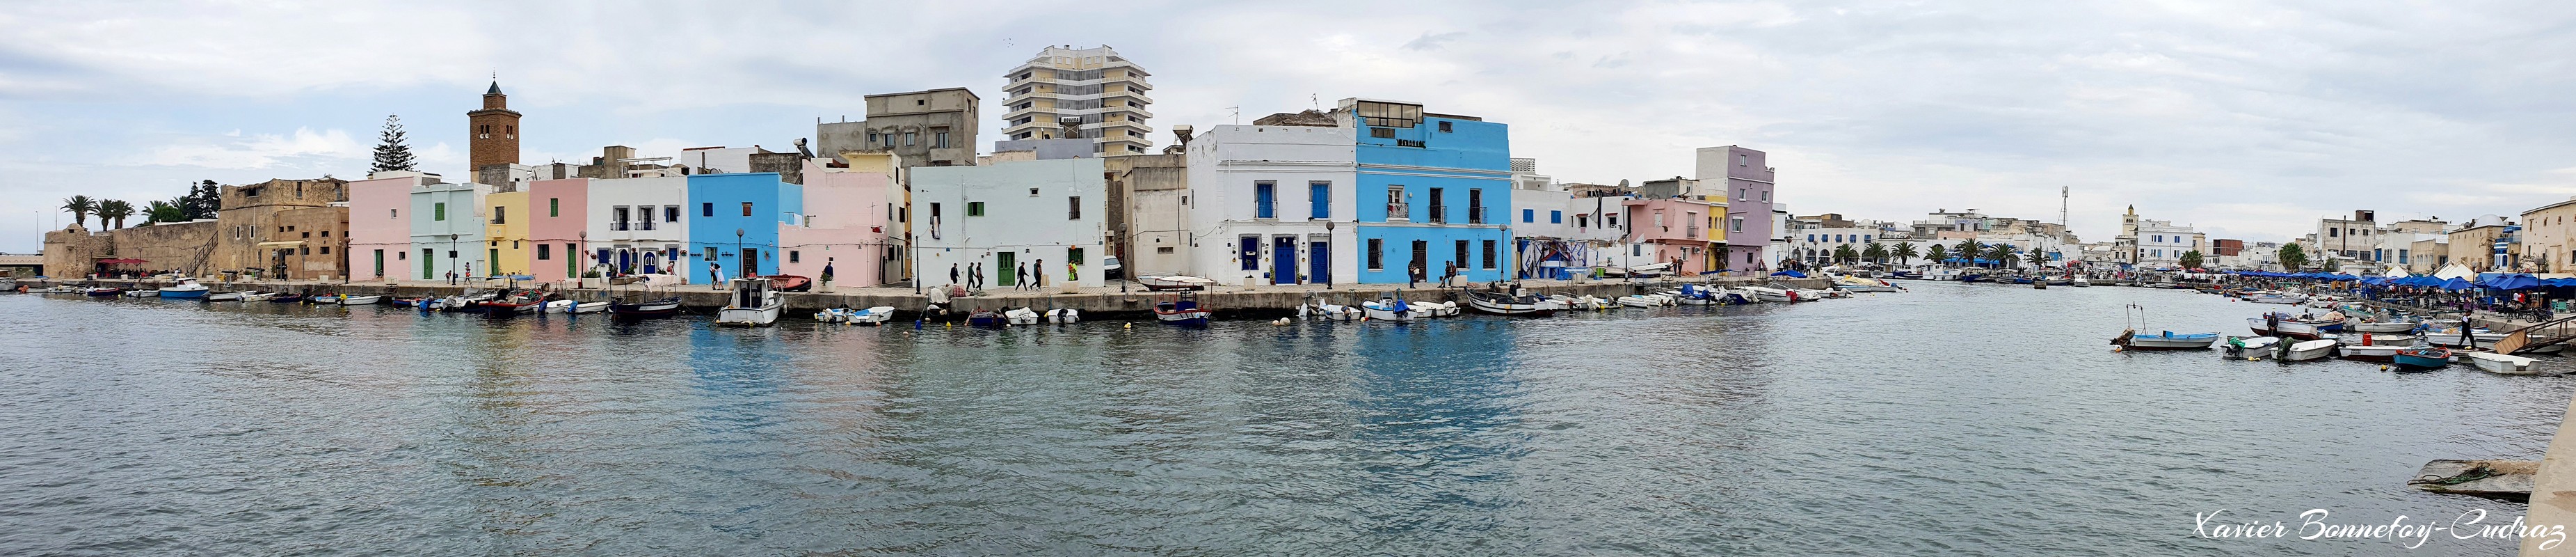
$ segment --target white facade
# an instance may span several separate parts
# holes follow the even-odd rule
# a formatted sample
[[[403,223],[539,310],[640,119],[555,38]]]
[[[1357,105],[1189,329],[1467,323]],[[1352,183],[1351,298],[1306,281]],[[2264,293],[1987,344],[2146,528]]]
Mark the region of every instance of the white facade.
[[[1621,225],[1627,208],[1625,202],[1637,199],[1632,196],[1574,197],[1564,190],[1524,189],[1513,191],[1511,224],[1514,237],[1520,240],[1559,240],[1556,246],[1523,245],[1521,256],[1514,259],[1535,266],[1545,266],[1543,259],[1551,254],[1529,252],[1533,249],[1557,249],[1568,267],[1619,266],[1618,254],[1633,251]]]
[[[754,147],[730,148],[726,147],[684,149],[680,154],[679,164],[694,168],[703,169],[717,173],[746,173],[751,171],[750,155],[767,151]]]
[[[983,264],[986,289],[1003,289],[1014,281],[1003,278],[1026,264],[1049,290],[1069,282],[1082,286],[1103,286],[1100,261],[1111,254],[1104,245],[1107,231],[1105,164],[1100,158],[1000,162],[989,166],[924,166],[911,169],[915,277],[924,285],[947,284],[952,266],[962,272],[968,265]]]
[[[596,261],[623,273],[655,272],[678,275],[686,280],[691,276],[690,269],[675,269],[672,262],[684,260],[689,247],[688,178],[681,176],[592,180],[587,195],[586,246]]]
[[[1883,249],[1892,249],[1893,242],[1879,242],[1885,231],[1877,228],[1831,228],[1815,227],[1799,229],[1792,233],[1789,250],[1794,258],[1812,266],[1828,265],[1835,262],[1834,253],[1837,248],[1847,246],[1858,256],[1874,243],[1881,244]]]
[[[1190,274],[1213,279],[1222,284],[1357,284],[1360,251],[1357,237],[1356,128],[1342,127],[1218,125],[1188,142],[1189,221],[1196,236],[1190,244]],[[1324,277],[1314,276],[1315,252],[1320,246],[1329,265]],[[1293,258],[1294,277],[1277,273],[1282,258]],[[1240,253],[1245,238],[1258,238],[1254,253]],[[1280,245],[1294,246],[1287,252],[1280,252]],[[1317,191],[1325,194],[1318,206]]]
[[[2178,268],[2181,254],[2190,251],[2201,251],[2204,256],[2208,254],[2202,235],[2188,226],[2173,224],[2167,221],[2140,220],[2135,235],[2135,249],[2136,265],[2147,268]],[[2210,264],[2205,258],[2204,265]]]

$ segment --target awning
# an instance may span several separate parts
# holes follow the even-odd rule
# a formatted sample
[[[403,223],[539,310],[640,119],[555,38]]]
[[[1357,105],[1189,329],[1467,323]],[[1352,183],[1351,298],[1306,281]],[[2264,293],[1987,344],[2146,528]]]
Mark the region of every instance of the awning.
[[[282,241],[262,242],[257,244],[257,247],[264,248],[295,247],[304,245],[306,242],[302,240],[296,240],[292,241]]]

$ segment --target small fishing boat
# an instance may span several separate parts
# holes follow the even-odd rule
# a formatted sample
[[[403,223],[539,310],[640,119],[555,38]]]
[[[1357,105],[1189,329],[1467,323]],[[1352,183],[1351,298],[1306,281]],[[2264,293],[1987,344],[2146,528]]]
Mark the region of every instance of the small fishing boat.
[[[1078,322],[1080,318],[1080,312],[1074,309],[1066,308],[1049,309],[1042,313],[1041,322],[1057,324],[1069,324]],[[887,310],[891,311],[890,306]]]
[[[997,312],[986,310],[977,310],[970,313],[966,321],[969,326],[991,328],[999,328],[1005,326],[1007,322],[1005,317]]]
[[[2425,370],[2438,369],[2450,365],[2452,354],[2449,349],[2438,347],[2428,347],[2402,350],[2393,355],[2391,361],[2401,370]]]
[[[1667,304],[1658,298],[1646,295],[1632,295],[1619,296],[1613,300],[1621,306],[1641,308],[1661,307]]]
[[[824,310],[816,314],[817,320],[827,322],[872,325],[882,324],[890,320],[894,311],[892,306],[880,306],[863,309],[855,309],[844,306]]]
[[[544,296],[534,291],[523,290],[511,292],[495,298],[479,302],[475,304],[490,316],[504,317],[537,312],[542,308],[545,301]]]
[[[1797,301],[1797,295],[1791,291],[1774,288],[1755,286],[1747,286],[1740,289],[1751,294],[1755,300],[1762,302],[1774,302],[1785,303]]]
[[[2334,351],[2339,344],[2335,339],[2319,339],[2300,342],[2290,345],[2282,357],[2283,361],[2306,361],[2324,358]]]
[[[1361,303],[1361,307],[1367,319],[1390,321],[1409,321],[1414,319],[1414,310],[1403,300],[1392,298],[1383,298],[1379,300]]]
[[[2240,336],[2230,336],[2221,346],[2224,353],[2231,357],[2246,357],[2250,359],[2259,359],[2271,353],[2272,349],[2281,339],[2277,337],[2259,336],[2244,337]]]
[[[1672,266],[1668,262],[1624,267],[1601,267],[1601,271],[1605,276],[1620,277],[1628,277],[1632,276],[1642,278],[1658,277],[1665,273]]]
[[[2257,335],[2268,336],[2280,336],[2308,340],[2321,338],[2322,332],[2317,324],[2300,321],[2283,315],[2269,319],[2261,317],[2247,319],[2249,329]]]
[[[277,294],[266,300],[272,303],[298,303],[303,302],[306,296],[301,294]]]
[[[2467,355],[2471,363],[2481,370],[2502,375],[2541,375],[2534,367],[2536,360],[2532,358],[2487,352],[2468,352]]]
[[[356,295],[352,296],[343,296],[340,300],[340,305],[373,305],[382,303],[385,297],[381,295]]]
[[[2427,343],[2436,346],[2451,348],[2492,348],[2494,344],[2509,335],[2505,333],[2496,333],[2481,329],[2474,329],[2467,344],[2465,346],[2458,330],[2455,328],[2450,330],[2427,332],[2423,336]]]
[[[1460,305],[1454,302],[1440,301],[1412,301],[1407,304],[1417,312],[1417,317],[1429,318],[1448,317],[1454,317],[1460,315],[1462,311]]]
[[[2074,286],[2074,278],[2062,275],[2042,279],[2040,283],[2049,286]]]
[[[1847,292],[1896,292],[1897,288],[1883,281],[1846,275],[1834,280],[1833,287]]]
[[[2123,319],[2128,322],[2128,327],[2118,336],[2111,339],[2110,343],[2125,350],[2175,350],[2198,349],[2205,350],[2220,340],[2219,333],[2177,333],[2167,330],[2155,335],[2144,335],[2137,332],[2146,322],[2145,311],[2142,306],[2133,303],[2126,306]]]
[[[817,311],[813,316],[818,321],[828,323],[848,323],[860,310],[843,306],[828,308]]]
[[[1162,276],[1137,276],[1135,281],[1150,291],[1169,291],[1200,290],[1216,285],[1215,281],[1207,278],[1181,275],[1166,275]]]
[[[2424,339],[2420,336],[2401,334],[2388,334],[2366,333],[2352,334],[2348,333],[2335,337],[2346,346],[2413,346],[2418,344]]]
[[[2080,275],[2074,277],[2069,281],[2071,286],[2076,287],[2088,287],[2092,286],[2091,281],[2085,277]]]
[[[279,295],[277,293],[261,292],[251,292],[243,293],[239,300],[244,302],[265,301],[269,301]]]
[[[1562,294],[1550,295],[1550,299],[1561,305],[1561,309],[1584,310],[1603,310],[1615,306],[1615,304],[1603,299],[1589,295],[1577,296]]]
[[[1158,320],[1167,324],[1190,326],[1205,326],[1211,321],[1212,311],[1199,305],[1195,299],[1181,297],[1156,303],[1153,309]]]
[[[86,296],[99,297],[113,297],[121,295],[124,291],[123,289],[108,287],[93,287],[84,289],[80,292]]]
[[[2412,349],[2412,347],[2404,346],[2360,345],[2344,345],[2339,350],[2341,358],[2352,360],[2382,362],[2391,362],[2397,353]]]
[[[2348,321],[2342,325],[2348,331],[2366,333],[2401,333],[2413,331],[2421,325],[2420,321],[2404,320],[2395,321],[2357,322]]]
[[[572,300],[553,300],[543,303],[540,312],[549,314],[564,313],[568,313],[579,303]]]
[[[210,294],[205,299],[210,302],[227,301],[242,301],[245,295],[251,292],[227,292],[229,293]]]
[[[736,326],[768,326],[774,324],[783,311],[783,295],[771,289],[771,282],[766,279],[735,279],[731,281],[732,290],[727,306],[719,310],[716,324]]]
[[[158,290],[158,295],[163,298],[176,299],[206,299],[209,295],[209,288],[194,278],[183,277],[176,279],[175,285]]]
[[[1042,316],[1036,311],[1027,307],[1017,307],[1004,310],[1001,314],[1009,324],[1018,326],[1035,325],[1041,322]]]
[[[578,314],[591,313],[600,313],[605,312],[611,302],[599,301],[594,302],[582,302],[575,305],[568,313]]]
[[[1354,321],[1360,319],[1364,314],[1363,310],[1356,307],[1316,302],[1300,308],[1301,313],[1307,317],[1331,321]]]
[[[306,300],[307,303],[319,305],[336,305],[340,303],[341,296],[334,294],[323,294],[319,295],[309,296]]]
[[[1910,270],[1894,270],[1884,274],[1881,278],[1912,280],[1920,280],[1925,278],[1923,274],[1919,272]]]
[[[611,302],[607,308],[610,314],[635,317],[666,317],[676,314],[681,304],[681,298],[675,296],[657,299],[629,301]]]
[[[1518,292],[1483,291],[1470,291],[1466,293],[1468,307],[1481,313],[1506,316],[1547,317],[1554,314],[1552,301],[1545,297]],[[1706,297],[1701,297],[1701,303],[1706,303]],[[1697,285],[1684,285],[1689,288]]]
[[[122,291],[121,295],[125,297],[143,298],[148,297],[157,297],[158,293],[158,289],[130,289]]]

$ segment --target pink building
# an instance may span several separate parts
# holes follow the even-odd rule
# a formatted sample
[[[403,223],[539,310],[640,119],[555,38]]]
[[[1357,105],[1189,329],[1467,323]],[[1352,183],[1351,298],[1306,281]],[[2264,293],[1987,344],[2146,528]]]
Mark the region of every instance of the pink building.
[[[389,281],[406,279],[406,269],[412,268],[410,243],[412,232],[409,220],[410,197],[414,186],[435,179],[418,172],[399,171],[377,173],[370,179],[349,182],[348,187],[349,210],[348,245],[350,281]]]
[[[1701,274],[1720,267],[1717,260],[1726,242],[1726,205],[1683,198],[1635,199],[1624,201],[1628,214],[1631,267],[1659,263],[1675,263],[1673,270],[1688,275]]]
[[[527,239],[535,245],[528,252],[530,273],[542,282],[567,281],[589,270],[593,264],[586,240],[589,189],[592,181],[587,178],[535,180],[528,185],[530,222]]]
[[[896,162],[891,154],[849,152],[847,165],[829,158],[807,159],[803,171],[803,216],[801,226],[780,227],[780,248],[785,254],[780,269],[786,274],[812,277],[819,281],[822,269],[828,263],[834,268],[834,286],[872,286],[902,281],[901,246],[890,238],[899,233],[897,219],[904,200],[899,189],[893,187]]]

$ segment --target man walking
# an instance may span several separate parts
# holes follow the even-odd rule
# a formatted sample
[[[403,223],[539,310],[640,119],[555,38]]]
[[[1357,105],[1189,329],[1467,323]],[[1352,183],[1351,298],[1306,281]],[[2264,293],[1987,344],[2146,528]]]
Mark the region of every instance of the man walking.
[[[709,275],[713,290],[723,290],[723,285],[724,281],[721,272],[721,267],[719,263],[711,260],[709,263]]]
[[[1044,269],[1045,267],[1043,259],[1039,259],[1034,262],[1034,267],[1038,269],[1038,273],[1033,277],[1037,283],[1031,288],[1038,289],[1044,287],[1045,279]]]
[[[952,266],[950,272],[950,284],[960,284],[960,270],[957,264],[952,263]]]
[[[834,271],[833,258],[827,257],[827,262],[821,273],[820,279],[822,283],[821,291],[827,293],[832,292],[832,282]]]
[[[1017,289],[1028,290],[1034,290],[1035,286],[1030,281],[1027,264],[1020,262],[1014,271],[1016,280]]]

